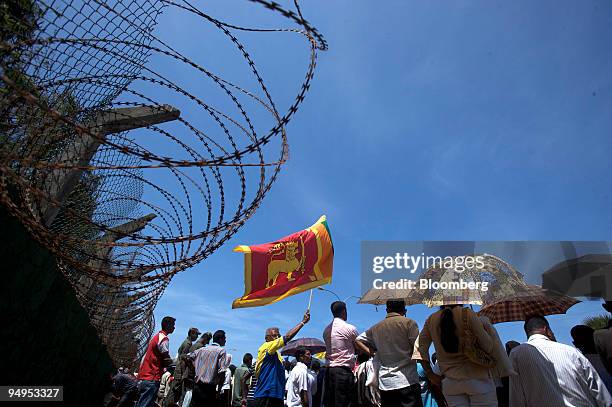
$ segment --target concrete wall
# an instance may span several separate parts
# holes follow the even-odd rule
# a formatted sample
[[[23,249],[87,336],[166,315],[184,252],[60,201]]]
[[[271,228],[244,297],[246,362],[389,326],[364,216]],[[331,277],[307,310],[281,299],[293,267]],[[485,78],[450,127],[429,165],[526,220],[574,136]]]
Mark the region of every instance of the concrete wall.
[[[110,383],[109,375],[114,369],[110,357],[90,323],[86,311],[80,306],[71,287],[57,268],[53,255],[33,240],[17,219],[12,218],[0,205],[0,253],[2,276],[0,283],[0,312],[2,316],[2,359],[3,375],[2,385],[64,385],[64,405],[85,406],[100,406]]]

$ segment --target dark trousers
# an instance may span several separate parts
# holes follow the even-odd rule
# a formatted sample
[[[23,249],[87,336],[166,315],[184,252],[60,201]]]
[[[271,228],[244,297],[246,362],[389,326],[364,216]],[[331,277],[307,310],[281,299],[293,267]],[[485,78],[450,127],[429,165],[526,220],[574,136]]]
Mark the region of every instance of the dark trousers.
[[[213,383],[208,383],[196,382],[193,389],[191,402],[189,407],[209,407],[217,405],[216,389],[216,385]]]
[[[351,370],[347,367],[331,367],[327,369],[325,380],[325,402],[325,407],[341,407],[356,406],[356,393],[355,378]]]
[[[231,394],[230,390],[223,390],[218,401],[218,406],[221,407],[231,407]]]
[[[509,405],[509,378],[507,377],[503,377],[505,378],[501,378],[501,380],[503,387],[497,387],[496,389],[498,402],[498,406],[501,407],[508,407]]]
[[[265,397],[263,398],[255,398],[253,401],[252,406],[255,407],[283,407],[284,403],[283,399]]]
[[[421,389],[419,384],[416,384],[399,389],[384,391],[380,390],[381,402],[381,407],[423,407],[421,396]]]
[[[139,397],[136,407],[154,407],[156,399],[160,384],[160,382],[158,381],[141,380],[138,385]]]

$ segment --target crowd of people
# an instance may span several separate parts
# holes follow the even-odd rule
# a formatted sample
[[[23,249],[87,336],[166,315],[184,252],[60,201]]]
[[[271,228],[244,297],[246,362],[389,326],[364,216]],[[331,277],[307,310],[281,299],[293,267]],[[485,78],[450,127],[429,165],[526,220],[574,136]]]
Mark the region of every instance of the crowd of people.
[[[373,407],[406,406],[424,407],[503,406],[521,407],[560,406],[612,406],[612,323],[597,332],[585,325],[574,326],[571,331],[574,347],[557,342],[549,324],[543,316],[531,316],[524,323],[526,342],[510,341],[503,345],[494,327],[486,318],[480,317],[469,308],[461,305],[445,305],[428,317],[421,329],[413,319],[406,317],[405,301],[389,300],[385,318],[361,333],[349,322],[346,304],[338,300],[331,304],[332,322],[321,332],[326,348],[325,362],[315,359],[307,347],[298,347],[291,361],[282,358],[280,352],[311,319],[307,311],[300,322],[283,335],[277,327],[266,328],[263,342],[255,355],[245,354],[239,367],[232,364],[232,356],[225,351],[226,333],[222,330],[202,334],[195,327],[189,330],[174,360],[169,356],[169,335],[174,332],[175,318],[163,317],[160,331],[151,339],[136,376],[122,369],[114,376],[112,404],[116,407],[180,407],[339,407],[356,406]],[[602,307],[612,314],[612,301],[606,301]]]

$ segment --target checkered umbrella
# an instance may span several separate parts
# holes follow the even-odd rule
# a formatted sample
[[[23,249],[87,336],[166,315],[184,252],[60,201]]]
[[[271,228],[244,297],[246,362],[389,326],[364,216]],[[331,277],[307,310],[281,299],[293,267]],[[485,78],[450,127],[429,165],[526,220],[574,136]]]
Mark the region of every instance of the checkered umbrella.
[[[294,356],[296,351],[299,347],[303,347],[309,350],[313,355],[317,353],[323,352],[326,350],[326,346],[324,342],[318,339],[314,338],[300,338],[291,341],[287,343],[281,352],[281,355],[286,356]]]
[[[557,314],[564,314],[572,306],[580,302],[579,300],[551,290],[543,289],[537,286],[530,286],[531,293],[499,300],[489,304],[485,304],[477,314],[488,317],[491,323],[497,323],[515,321],[525,321],[528,317],[537,315],[542,316]]]

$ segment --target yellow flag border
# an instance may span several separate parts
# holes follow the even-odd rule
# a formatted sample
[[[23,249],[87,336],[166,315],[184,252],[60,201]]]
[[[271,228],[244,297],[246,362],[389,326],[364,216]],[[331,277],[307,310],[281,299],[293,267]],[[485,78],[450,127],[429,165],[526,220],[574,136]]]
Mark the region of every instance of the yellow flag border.
[[[331,276],[322,280],[318,280],[297,286],[278,296],[266,297],[254,299],[244,299],[244,296],[233,301],[232,306],[233,309],[259,306],[270,304],[277,302],[285,298],[325,284],[331,283],[332,278]]]
[[[252,253],[250,247],[246,245],[239,245],[232,250],[235,252],[241,252],[245,254],[244,259],[244,273],[245,289],[243,297],[250,293],[252,286],[251,274],[252,260],[251,261]]]

